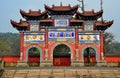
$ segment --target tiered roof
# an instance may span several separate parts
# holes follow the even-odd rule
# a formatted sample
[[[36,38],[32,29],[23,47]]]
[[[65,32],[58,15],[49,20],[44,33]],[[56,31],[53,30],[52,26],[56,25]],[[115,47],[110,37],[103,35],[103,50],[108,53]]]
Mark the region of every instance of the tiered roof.
[[[43,12],[39,11],[41,10],[35,11],[29,10],[29,12],[26,12],[22,10],[20,10],[20,12],[22,16],[22,17],[26,19],[27,20],[25,21],[20,20],[20,22],[16,22],[12,20],[11,19],[11,24],[20,31],[21,30],[28,30],[29,22],[27,22],[27,21],[32,20],[36,20],[40,22],[39,26],[40,25],[52,25],[53,21],[54,18],[51,18],[51,15],[57,14],[58,15],[71,15],[74,17],[69,18],[70,26],[75,25],[76,25],[76,23],[83,26],[84,22],[84,21],[89,20],[97,21],[95,24],[95,29],[98,30],[105,30],[113,24],[113,21],[106,22],[101,20],[102,21],[98,21],[96,20],[101,17],[103,13],[103,10],[102,10],[98,12],[93,11],[95,10],[87,11],[83,10],[83,12],[79,12],[77,11],[78,9],[78,5],[71,7],[70,5],[64,6],[63,6],[61,2],[60,6],[51,5],[53,6],[51,7],[50,7],[46,5],[45,6],[45,11]],[[75,14],[75,18],[74,16]],[[47,24],[48,23],[50,24]]]
[[[103,10],[102,10],[98,12],[94,12],[94,10],[90,11],[83,11],[82,13],[80,12],[76,12],[76,18],[86,20],[96,20],[102,16],[103,12]]]
[[[108,22],[104,21],[98,21],[95,23],[96,29],[97,30],[105,30],[110,27],[113,23],[113,20]]]
[[[36,11],[29,10],[29,12],[26,12],[20,9],[20,12],[23,18],[28,19],[28,20],[31,19],[35,18],[39,20],[41,19],[45,19],[49,16],[47,16],[47,11],[41,12],[40,10]]]
[[[21,30],[27,30],[29,25],[30,24],[26,21],[22,21],[24,20],[20,19],[20,22],[18,22],[11,20],[10,21],[13,26],[14,27],[18,30],[20,31]]]
[[[60,11],[64,11],[77,10],[78,9],[78,5],[71,7],[70,4],[67,6],[63,6],[61,3],[60,6],[51,5],[53,6],[51,7],[50,7],[46,5],[45,6],[46,11],[47,10]]]
[[[51,7],[50,7],[46,5],[45,4],[45,9],[50,12],[48,12],[49,14],[50,15],[54,15],[52,14],[57,15],[74,15],[78,9],[78,5],[71,7],[70,4],[67,6],[63,6],[61,2],[60,6],[51,5],[53,6]],[[62,12],[64,13],[59,13]]]

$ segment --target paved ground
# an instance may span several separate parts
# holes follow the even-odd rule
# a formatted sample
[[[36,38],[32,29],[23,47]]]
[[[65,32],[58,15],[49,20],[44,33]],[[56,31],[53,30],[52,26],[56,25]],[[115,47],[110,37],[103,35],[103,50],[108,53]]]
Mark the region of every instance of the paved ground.
[[[30,67],[32,68],[5,68],[5,70],[3,74],[0,78],[120,78],[120,68],[116,68],[100,67],[76,67],[78,68],[72,67],[50,67],[46,68],[32,67],[34,68]]]

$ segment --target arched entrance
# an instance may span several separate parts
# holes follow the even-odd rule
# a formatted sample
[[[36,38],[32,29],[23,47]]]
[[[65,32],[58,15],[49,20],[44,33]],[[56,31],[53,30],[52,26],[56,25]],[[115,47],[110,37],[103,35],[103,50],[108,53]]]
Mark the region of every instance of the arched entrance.
[[[83,55],[84,57],[84,65],[87,66],[95,66],[96,64],[96,50],[95,49],[91,47],[87,47],[84,51]]]
[[[29,47],[27,51],[27,54],[26,55],[29,66],[36,67],[34,66],[39,66],[40,62],[40,59],[41,55],[40,57],[41,53],[40,55],[41,51],[38,47]]]
[[[60,44],[56,46],[53,51],[53,66],[70,66],[71,62],[71,51],[69,47],[66,45],[64,44]]]

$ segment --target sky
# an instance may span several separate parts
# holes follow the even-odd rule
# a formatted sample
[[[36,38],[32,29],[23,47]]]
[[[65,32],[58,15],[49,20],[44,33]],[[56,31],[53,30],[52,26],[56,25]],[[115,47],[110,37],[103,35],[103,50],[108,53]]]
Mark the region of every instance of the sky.
[[[52,6],[52,4],[56,5],[60,5],[61,1],[63,5],[67,5],[70,4],[72,6],[79,4],[82,4],[80,3],[76,0],[0,0],[0,32],[4,32],[2,33],[9,32],[18,33],[18,32],[15,28],[14,29],[10,23],[10,19],[14,20],[18,22],[19,22],[20,18],[21,19],[25,20],[22,17],[20,13],[20,9],[21,9],[27,12],[29,11],[29,9],[33,10],[37,10],[41,9],[41,11],[42,11],[46,10],[44,8],[44,4],[51,6]],[[107,32],[111,32],[115,36],[115,40],[120,42],[120,14],[120,0],[103,0],[103,9],[104,11],[103,16],[104,20],[109,21],[114,20],[114,24],[109,28],[105,31]],[[96,11],[100,11],[100,0],[84,0],[85,4],[85,10],[90,10],[94,9]],[[78,9],[79,11],[81,10],[79,9]]]

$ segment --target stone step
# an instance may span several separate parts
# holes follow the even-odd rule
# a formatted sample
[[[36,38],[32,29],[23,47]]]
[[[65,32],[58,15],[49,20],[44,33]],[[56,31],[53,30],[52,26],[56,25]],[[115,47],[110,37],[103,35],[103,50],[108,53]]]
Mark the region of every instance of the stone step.
[[[17,69],[19,70],[5,70],[3,74],[0,78],[120,78],[120,70],[114,69],[115,70],[110,70],[104,69],[106,70],[101,69],[103,70],[99,69],[21,69],[23,70]]]
[[[25,77],[12,77],[15,78],[27,78]]]

